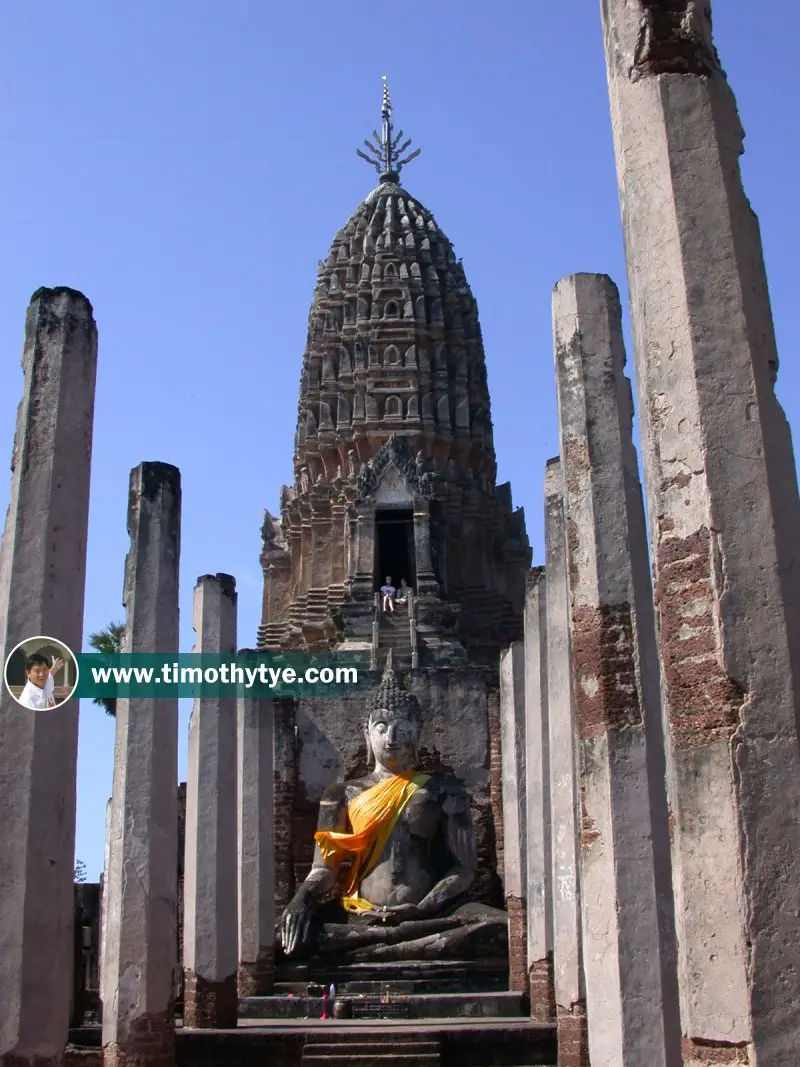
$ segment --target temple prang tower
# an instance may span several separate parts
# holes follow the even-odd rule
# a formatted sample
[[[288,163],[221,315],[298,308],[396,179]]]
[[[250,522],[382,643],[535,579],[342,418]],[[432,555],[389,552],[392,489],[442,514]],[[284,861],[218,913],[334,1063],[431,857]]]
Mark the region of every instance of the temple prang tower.
[[[292,486],[281,489],[281,516],[266,514],[263,531],[264,606],[257,644],[262,651],[369,651],[373,668],[382,669],[389,651],[426,711],[421,744],[425,768],[456,773],[470,792],[480,864],[476,898],[503,906],[502,808],[498,663],[502,648],[522,638],[525,580],[532,559],[522,509],[513,510],[509,485],[498,486],[484,353],[476,302],[451,244],[429,211],[399,183],[409,143],[393,130],[388,90],[384,88],[381,134],[363,156],[377,168],[379,183],[335,236],[326,260],[319,265],[302,365]],[[332,699],[285,701],[275,719],[275,902],[279,915],[310,868],[322,790],[337,779],[367,772],[361,722],[364,695]],[[376,594],[388,574],[397,586],[404,577],[414,594],[390,616],[379,613]],[[483,989],[507,988],[507,963],[491,960],[479,973]]]
[[[500,649],[521,637],[525,577],[531,558],[522,509],[513,510],[509,484],[498,486],[485,361],[476,301],[452,246],[429,211],[400,184],[400,171],[419,151],[402,158],[410,143],[394,133],[388,89],[384,84],[381,137],[360,156],[377,167],[379,183],[336,234],[326,260],[320,263],[303,359],[294,458],[295,485],[281,489],[281,518],[266,515],[263,532],[264,605],[258,643],[261,650],[372,648],[375,618],[374,595],[388,574],[398,586],[403,577],[414,591],[414,610],[377,631],[381,651],[392,643],[397,661],[406,665],[433,666],[468,662],[496,665]]]

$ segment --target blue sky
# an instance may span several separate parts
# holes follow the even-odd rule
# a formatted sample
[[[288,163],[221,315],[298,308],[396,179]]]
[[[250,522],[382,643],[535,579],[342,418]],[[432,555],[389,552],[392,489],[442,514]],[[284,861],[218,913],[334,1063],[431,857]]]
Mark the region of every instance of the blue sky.
[[[197,575],[226,570],[239,581],[240,646],[254,645],[260,610],[259,533],[264,506],[276,512],[280,485],[289,480],[300,365],[316,268],[335,232],[374,185],[374,174],[354,153],[380,119],[381,74],[389,75],[396,121],[424,151],[404,174],[404,185],[433,212],[462,258],[481,312],[501,480],[512,482],[515,503],[525,507],[536,562],[542,559],[542,476],[545,460],[558,450],[549,309],[552,286],[571,271],[607,272],[626,290],[598,3],[587,0],[502,0],[410,0],[404,5],[308,3],[275,5],[247,0],[139,0],[135,2],[7,3],[0,18],[0,154],[0,447],[11,453],[14,417],[23,382],[19,362],[26,304],[38,286],[70,285],[85,292],[94,305],[100,344],[93,464],[85,634],[121,617],[128,472],[143,459],[178,464],[183,475],[182,650],[192,650],[191,595]],[[800,13],[788,0],[773,3],[769,19],[754,18],[748,0],[716,2],[716,41],[737,97],[746,132],[745,187],[761,220],[781,360],[778,390],[797,435],[800,430],[796,262],[800,231],[796,202],[800,76],[795,55]],[[102,868],[104,807],[110,791],[114,723],[86,701],[81,709],[77,854],[94,880]],[[181,772],[183,768],[188,708],[182,708]]]

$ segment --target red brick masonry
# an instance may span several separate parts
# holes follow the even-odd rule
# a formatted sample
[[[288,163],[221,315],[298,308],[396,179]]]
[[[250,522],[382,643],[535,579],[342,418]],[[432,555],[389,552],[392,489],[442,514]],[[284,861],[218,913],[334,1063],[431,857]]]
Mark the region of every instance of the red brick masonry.
[[[697,1039],[683,1038],[682,1043],[683,1062],[685,1067],[706,1067],[706,1065],[741,1065],[747,1067],[751,1063],[746,1045],[715,1042],[707,1042]]]
[[[511,990],[528,994],[527,942],[527,914],[526,901],[513,896],[508,896],[506,900],[509,928],[508,932],[509,940],[509,984]]]
[[[173,1010],[171,1005],[167,1012],[140,1016],[133,1021],[125,1045],[109,1044],[103,1051],[103,1067],[175,1067],[175,1035]]]
[[[204,979],[191,970],[184,969],[184,1025],[197,1028],[233,1028],[237,1027],[238,1007],[237,974],[233,974],[221,981],[211,982]]]
[[[530,1009],[531,1018],[538,1022],[547,1024],[556,1022],[556,1006],[554,986],[554,963],[552,951],[545,958],[534,961],[529,969]]]
[[[566,1009],[559,1006],[557,1012],[558,1058],[557,1063],[558,1067],[589,1067],[588,1032],[585,1003],[574,1004],[571,1010]]]
[[[264,996],[272,994],[274,989],[274,953],[272,948],[263,947],[256,962],[240,962],[238,973],[238,997]]]

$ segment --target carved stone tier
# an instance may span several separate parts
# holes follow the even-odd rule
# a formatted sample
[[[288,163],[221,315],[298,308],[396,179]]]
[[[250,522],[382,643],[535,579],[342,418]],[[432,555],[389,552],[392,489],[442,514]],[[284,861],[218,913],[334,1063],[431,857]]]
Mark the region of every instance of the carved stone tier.
[[[321,473],[327,481],[372,458],[392,433],[405,440],[413,456],[419,450],[443,468],[451,459],[459,473],[471,468],[493,480],[496,468],[484,355],[476,303],[451,245],[429,212],[395,182],[388,179],[375,189],[336,235],[326,261],[320,262],[302,368],[294,469],[298,479],[304,466],[314,481]]]
[[[501,648],[521,638],[525,579],[531,556],[522,510],[513,511],[509,486],[498,486],[484,353],[476,303],[459,260],[429,211],[416,201],[388,174],[334,237],[327,259],[319,265],[302,368],[294,461],[295,485],[282,491],[280,521],[267,514],[263,532],[264,604],[257,645],[264,649],[371,649],[379,639],[373,597],[388,574],[397,586],[404,577],[414,590],[417,666],[471,662],[495,664]]]
[[[440,472],[419,457],[413,459],[404,441],[393,435],[358,474],[312,485],[309,477],[301,480],[301,489],[283,489],[280,521],[267,514],[263,526],[264,620],[259,633],[259,647],[266,649],[368,648],[371,643],[375,592],[381,580],[383,521],[405,527],[410,546],[405,561],[415,594],[416,625],[421,665],[454,664],[465,661],[493,663],[503,645],[520,638],[525,574],[531,560],[522,511],[513,511],[509,489],[476,481],[471,470],[459,477],[450,464]]]

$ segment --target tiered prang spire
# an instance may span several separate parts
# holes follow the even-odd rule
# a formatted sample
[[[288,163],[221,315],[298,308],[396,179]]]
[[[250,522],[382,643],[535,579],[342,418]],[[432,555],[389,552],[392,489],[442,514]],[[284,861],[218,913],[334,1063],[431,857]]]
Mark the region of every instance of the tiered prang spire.
[[[397,180],[403,167],[409,163],[421,153],[421,149],[416,149],[404,158],[401,158],[410,146],[412,142],[410,137],[401,143],[404,133],[401,129],[395,137],[391,116],[392,110],[387,76],[383,74],[382,119],[381,135],[372,130],[374,142],[365,139],[364,144],[371,156],[356,148],[357,155],[376,168],[382,180]]]

